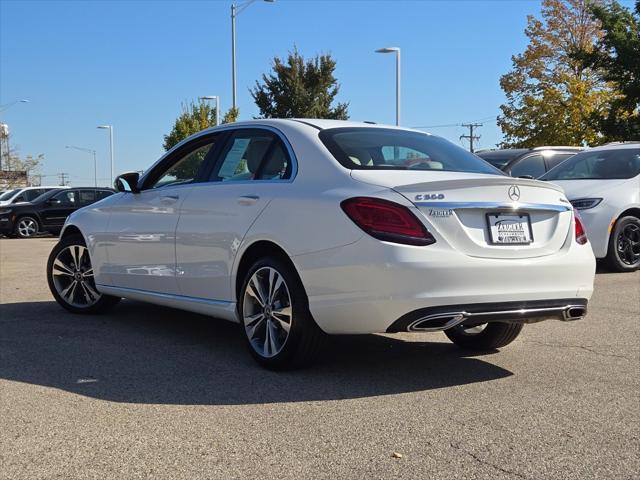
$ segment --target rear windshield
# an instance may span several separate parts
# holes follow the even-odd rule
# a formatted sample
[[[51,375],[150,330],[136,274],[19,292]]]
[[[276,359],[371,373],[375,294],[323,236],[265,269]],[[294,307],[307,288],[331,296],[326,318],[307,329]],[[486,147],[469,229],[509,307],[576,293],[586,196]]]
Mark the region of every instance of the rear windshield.
[[[628,179],[640,174],[640,147],[630,149],[617,149],[580,152],[552,169],[539,179],[543,180],[604,179]]]
[[[422,133],[402,130],[376,128],[359,127],[355,128],[338,128],[323,130],[319,135],[321,140],[338,161],[345,167],[349,169],[376,170],[426,170],[464,172],[503,175],[503,173],[469,152],[442,138]]]

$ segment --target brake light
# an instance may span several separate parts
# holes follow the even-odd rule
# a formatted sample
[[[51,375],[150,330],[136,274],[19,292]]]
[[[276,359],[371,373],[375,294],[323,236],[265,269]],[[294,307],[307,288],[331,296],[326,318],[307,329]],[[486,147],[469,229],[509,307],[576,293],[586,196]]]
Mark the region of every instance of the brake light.
[[[586,244],[588,240],[587,235],[582,222],[580,215],[577,210],[574,210],[575,233],[575,237],[578,244],[582,245]]]
[[[404,244],[424,246],[435,243],[435,239],[424,226],[408,208],[390,201],[375,198],[361,197],[355,197],[341,202],[341,208],[354,223],[368,234],[380,240]]]

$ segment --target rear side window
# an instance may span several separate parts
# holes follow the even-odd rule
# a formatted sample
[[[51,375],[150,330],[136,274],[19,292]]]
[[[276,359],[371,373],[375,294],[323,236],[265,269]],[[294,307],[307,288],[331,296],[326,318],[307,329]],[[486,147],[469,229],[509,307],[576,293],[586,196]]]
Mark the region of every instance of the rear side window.
[[[320,139],[337,160],[345,167],[349,169],[376,170],[423,170],[464,172],[503,175],[500,171],[471,153],[442,138],[417,132],[377,128],[358,127],[354,128],[337,128],[320,131]]]
[[[107,197],[112,195],[113,193],[113,192],[106,190],[100,190],[96,192],[97,197],[96,200],[100,200]]]
[[[95,192],[92,190],[80,190],[78,196],[78,202],[79,206],[83,206],[88,205],[95,202],[96,198],[95,197]]]

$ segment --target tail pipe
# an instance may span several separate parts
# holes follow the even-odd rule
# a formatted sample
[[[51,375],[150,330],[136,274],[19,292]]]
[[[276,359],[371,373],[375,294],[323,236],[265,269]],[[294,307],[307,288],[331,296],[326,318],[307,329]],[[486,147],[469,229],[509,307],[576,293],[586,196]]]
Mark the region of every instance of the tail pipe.
[[[565,306],[534,308],[525,308],[510,310],[492,310],[468,312],[464,311],[455,311],[430,314],[417,319],[408,325],[407,331],[429,332],[446,330],[461,324],[470,326],[493,322],[522,323],[534,323],[546,320],[553,319],[564,321],[573,321],[583,319],[587,312],[586,305],[563,305]]]

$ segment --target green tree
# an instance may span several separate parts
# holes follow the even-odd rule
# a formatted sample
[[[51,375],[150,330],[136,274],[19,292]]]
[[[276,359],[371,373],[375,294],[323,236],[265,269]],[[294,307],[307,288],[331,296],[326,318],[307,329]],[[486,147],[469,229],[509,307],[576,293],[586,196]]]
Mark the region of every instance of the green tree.
[[[309,118],[348,119],[348,103],[339,103],[332,107],[333,102],[339,91],[339,85],[334,75],[336,63],[330,55],[319,55],[312,59],[306,59],[295,49],[289,53],[286,62],[277,57],[273,58],[272,73],[262,75],[262,83],[256,80],[256,86],[251,92],[262,118]]]
[[[620,5],[616,0],[613,0],[606,4],[593,4],[590,9],[594,19],[600,21],[603,35],[597,42],[595,49],[577,52],[576,59],[581,60],[584,67],[597,69],[603,78],[614,86],[619,93],[612,99],[605,112],[596,112],[594,119],[607,141],[626,140],[640,140],[640,0],[636,0],[635,13]]]
[[[222,119],[221,123],[225,124],[228,123],[233,123],[237,121],[238,119],[239,113],[239,109],[237,108],[231,107],[225,114]]]
[[[192,101],[191,103],[182,105],[182,113],[178,116],[170,133],[164,136],[163,148],[168,150],[189,136],[207,128],[215,126],[216,120],[216,108],[203,101],[196,103]]]
[[[500,84],[506,96],[506,103],[500,106],[502,113],[497,119],[504,135],[503,146],[518,147],[529,147],[543,145],[591,145],[601,143],[603,139],[593,121],[593,116],[601,114],[614,94],[608,84],[594,71],[575,58],[575,51],[592,52],[595,44],[601,35],[599,22],[590,15],[588,0],[542,0],[542,20],[529,16],[525,33],[529,40],[529,44],[524,52],[512,57],[513,69],[501,77]]]

